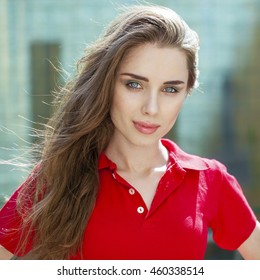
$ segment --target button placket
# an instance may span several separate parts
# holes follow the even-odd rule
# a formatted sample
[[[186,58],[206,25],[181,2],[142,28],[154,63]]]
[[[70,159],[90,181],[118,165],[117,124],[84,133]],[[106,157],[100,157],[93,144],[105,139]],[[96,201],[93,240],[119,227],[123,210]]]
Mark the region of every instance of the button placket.
[[[143,201],[143,200],[140,194],[136,191],[134,187],[132,186],[123,178],[114,171],[112,174],[113,177],[119,184],[124,186],[124,188],[128,188],[128,193],[131,197],[132,196],[133,203],[137,204],[136,205],[136,211],[138,214],[142,214],[146,212],[146,206],[144,206]],[[143,206],[141,206],[142,204]]]
[[[141,206],[137,208],[137,212],[140,214],[144,213],[144,207]]]
[[[142,206],[138,206],[136,210],[137,210],[137,213],[142,214],[145,212],[145,208]],[[133,188],[129,188],[129,190],[128,191],[131,196],[135,195],[136,194],[136,190]]]
[[[134,195],[135,193],[135,191],[132,187],[131,189],[130,187],[129,192],[130,195]]]

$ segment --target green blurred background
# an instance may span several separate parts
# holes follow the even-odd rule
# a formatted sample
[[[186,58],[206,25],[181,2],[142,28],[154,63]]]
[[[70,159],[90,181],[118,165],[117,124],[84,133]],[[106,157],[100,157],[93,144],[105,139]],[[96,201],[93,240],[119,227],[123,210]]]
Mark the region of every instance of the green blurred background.
[[[186,151],[210,158],[216,158],[226,164],[230,173],[234,174],[240,182],[251,206],[260,219],[260,130],[259,126],[260,112],[260,0],[156,0],[148,2],[172,8],[182,16],[190,26],[198,32],[201,41],[200,60],[200,87],[188,98],[177,123],[173,130],[168,136],[173,139]],[[62,68],[70,74],[74,73],[76,60],[80,58],[86,45],[96,39],[106,24],[115,17],[117,8],[123,5],[136,4],[138,1],[97,0],[0,0],[0,148],[0,160],[27,158],[22,150],[32,142],[31,128],[41,128],[36,124],[46,122],[52,111],[50,104],[53,98],[51,92],[64,82],[65,76],[55,70],[53,66]],[[1,164],[0,169],[0,206],[26,177],[27,173],[7,164]],[[209,237],[208,259],[239,259],[239,254],[221,250],[214,245]]]

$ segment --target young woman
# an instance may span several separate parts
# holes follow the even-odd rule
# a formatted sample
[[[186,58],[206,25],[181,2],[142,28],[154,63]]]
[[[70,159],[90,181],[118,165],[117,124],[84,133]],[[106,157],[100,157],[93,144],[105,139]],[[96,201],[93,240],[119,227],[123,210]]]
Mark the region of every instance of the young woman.
[[[212,229],[214,240],[220,247],[231,250],[238,249],[245,259],[260,259],[260,227],[235,178],[228,174],[225,167],[221,163],[185,153],[174,142],[162,138],[173,126],[186,97],[197,84],[198,71],[197,67],[198,37],[176,13],[169,9],[155,6],[133,6],[114,20],[100,39],[86,50],[86,54],[79,62],[79,73],[61,93],[60,107],[49,123],[40,160],[29,178],[12,196],[0,212],[0,240],[2,258],[9,258],[13,255],[23,258],[36,259],[203,259],[207,244],[208,228]]]

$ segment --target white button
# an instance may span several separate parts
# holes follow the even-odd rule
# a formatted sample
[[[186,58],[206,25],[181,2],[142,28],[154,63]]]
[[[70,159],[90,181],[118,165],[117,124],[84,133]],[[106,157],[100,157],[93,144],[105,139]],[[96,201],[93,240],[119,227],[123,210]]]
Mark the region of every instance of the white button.
[[[144,212],[144,208],[142,207],[138,207],[137,210],[138,213],[142,214]]]
[[[129,194],[134,195],[135,194],[135,190],[132,188],[129,189]]]

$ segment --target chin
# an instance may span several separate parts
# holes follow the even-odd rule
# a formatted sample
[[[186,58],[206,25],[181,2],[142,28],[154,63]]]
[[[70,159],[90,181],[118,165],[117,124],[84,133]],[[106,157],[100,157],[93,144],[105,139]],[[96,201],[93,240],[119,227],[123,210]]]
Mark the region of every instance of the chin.
[[[146,135],[142,136],[136,137],[130,141],[133,145],[138,146],[142,146],[142,147],[154,145],[158,145],[156,144],[160,141],[161,137],[158,138],[158,136],[156,137],[152,135]]]

